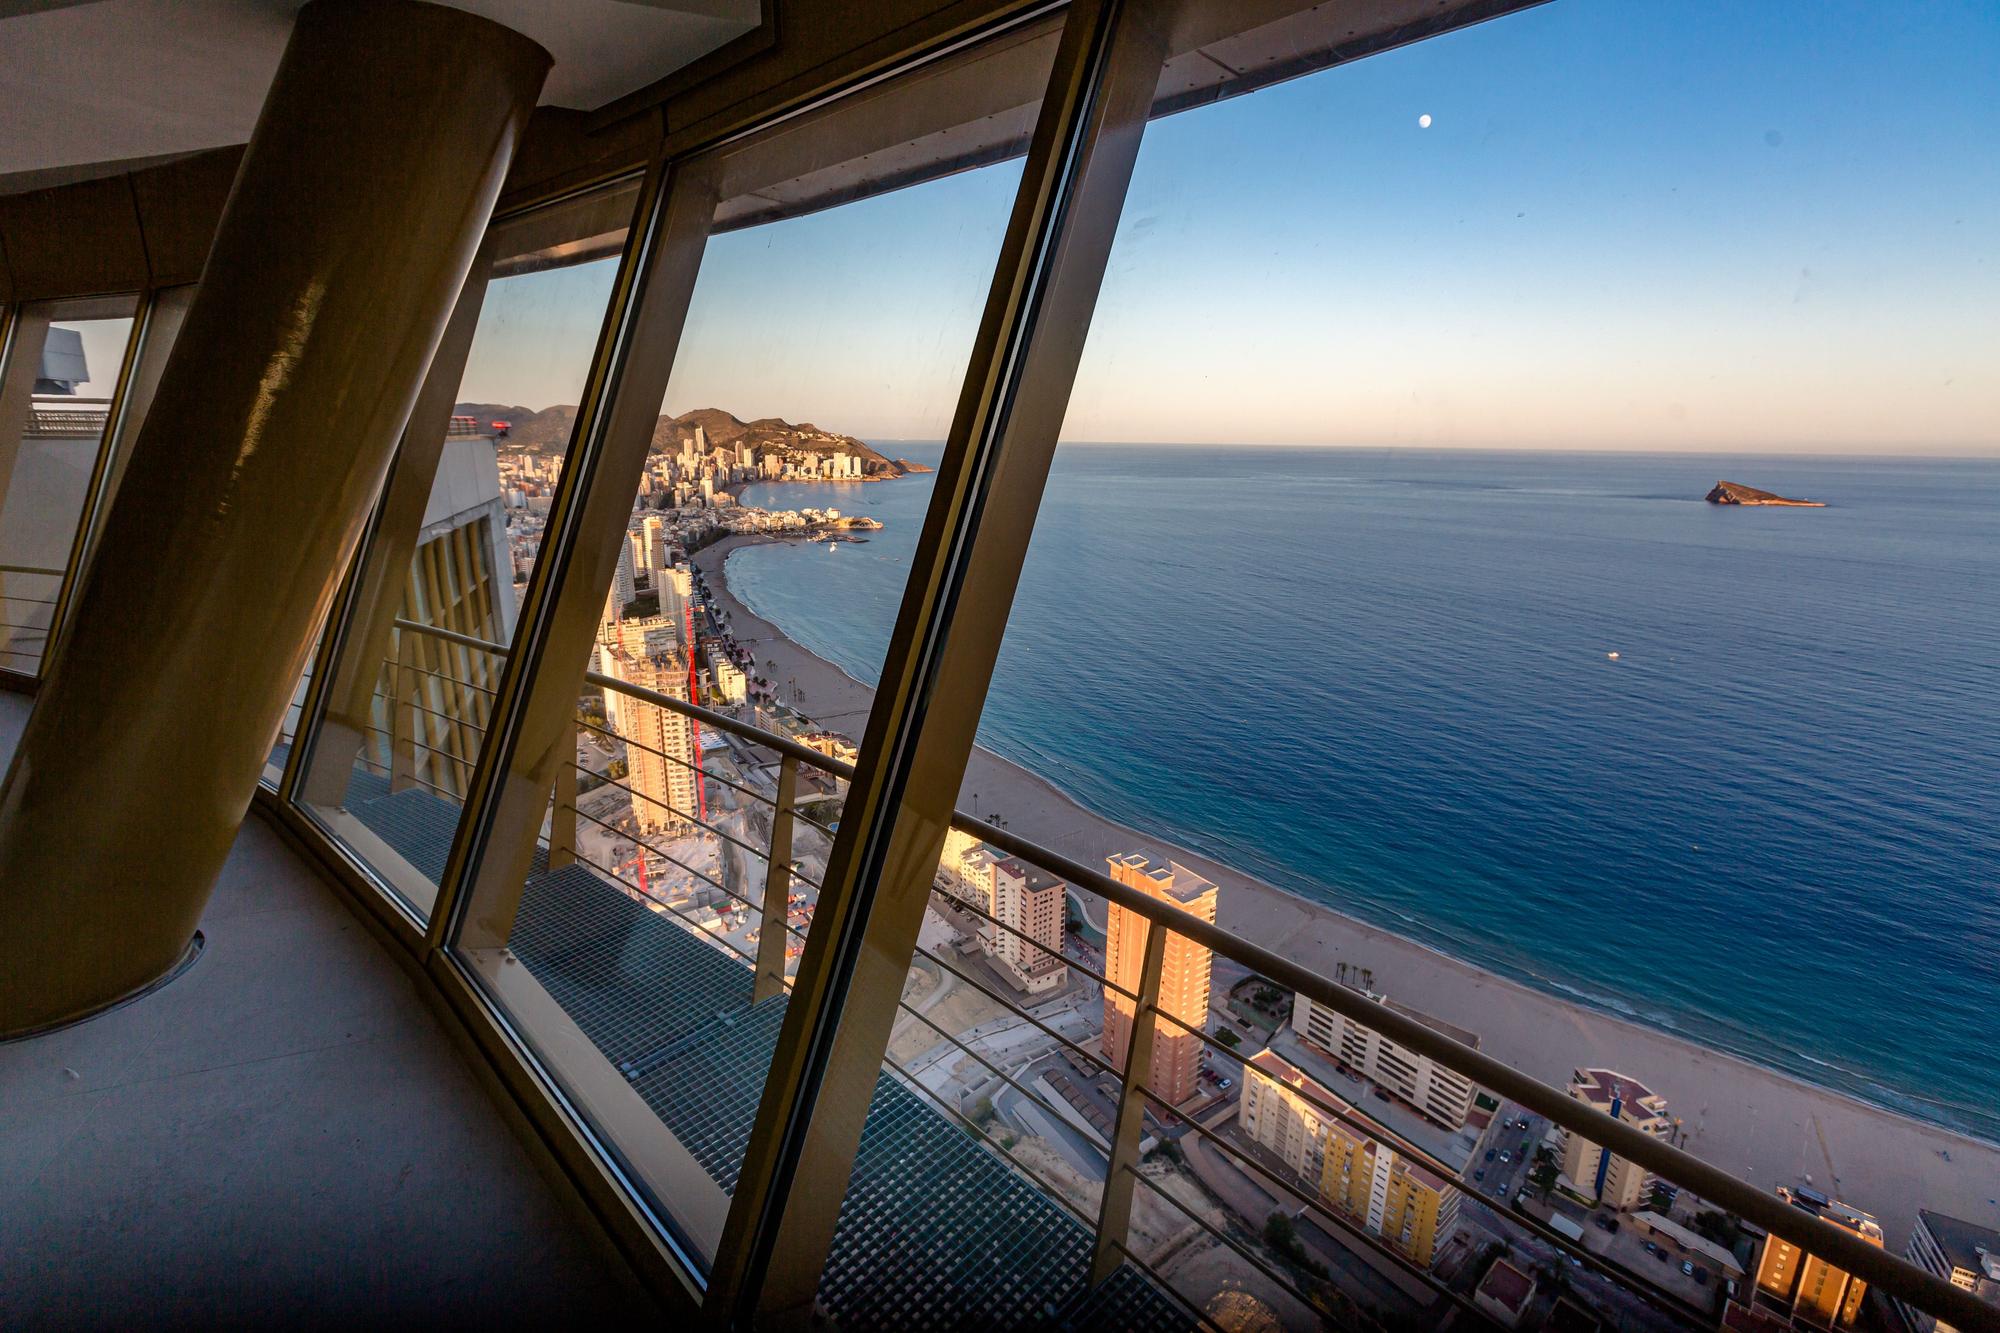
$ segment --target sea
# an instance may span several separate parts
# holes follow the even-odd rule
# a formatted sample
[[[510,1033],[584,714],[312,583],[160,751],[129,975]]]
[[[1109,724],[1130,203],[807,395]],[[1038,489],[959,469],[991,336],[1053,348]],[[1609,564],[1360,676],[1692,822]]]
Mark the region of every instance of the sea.
[[[980,728],[980,741],[1108,817],[1509,977],[1931,1121],[2000,1141],[2000,461],[1065,444],[1058,452]],[[743,501],[768,507],[834,506],[884,523],[865,543],[757,545],[730,557],[731,589],[796,640],[868,683],[877,680],[934,478],[924,473],[881,484],[751,486]],[[1726,508],[1702,502],[1718,478],[1827,503],[1826,509]],[[935,464],[941,446],[883,441],[883,452]]]

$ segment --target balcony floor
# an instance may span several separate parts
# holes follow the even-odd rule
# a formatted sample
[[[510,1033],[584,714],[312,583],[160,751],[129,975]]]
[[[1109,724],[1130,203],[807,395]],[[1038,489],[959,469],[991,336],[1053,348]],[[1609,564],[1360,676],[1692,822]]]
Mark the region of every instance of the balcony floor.
[[[400,968],[306,862],[253,815],[240,836],[201,923],[208,947],[192,969],[155,994],[57,1034],[0,1046],[0,1328],[276,1324],[284,1327],[413,1321],[498,1326],[644,1317],[644,1305],[530,1161]],[[0,692],[0,762],[12,753],[30,701]]]

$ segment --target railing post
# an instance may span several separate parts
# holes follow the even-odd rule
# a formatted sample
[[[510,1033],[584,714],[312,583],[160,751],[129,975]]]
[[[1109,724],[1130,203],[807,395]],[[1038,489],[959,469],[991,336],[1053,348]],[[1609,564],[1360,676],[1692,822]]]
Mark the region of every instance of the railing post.
[[[419,724],[418,701],[421,684],[421,674],[417,666],[417,636],[405,630],[398,630],[397,690],[390,709],[391,759],[390,790],[394,794],[417,786],[414,734]]]
[[[552,871],[574,864],[577,859],[575,850],[580,819],[577,808],[578,792],[578,764],[575,750],[582,738],[583,730],[580,724],[571,731],[571,753],[567,756],[569,761],[558,766],[555,780],[550,832],[548,867]]]
[[[1143,1138],[1146,1101],[1144,1085],[1151,1071],[1166,940],[1169,932],[1164,926],[1148,923],[1138,993],[1123,1068],[1123,1078],[1100,1209],[1091,1278],[1093,1286],[1109,1277],[1123,1262],[1122,1250],[1128,1238],[1140,1144]]]
[[[797,786],[798,758],[788,755],[781,762],[771,833],[767,853],[767,868],[752,998],[755,1004],[784,992],[788,912],[791,883],[791,847]]]

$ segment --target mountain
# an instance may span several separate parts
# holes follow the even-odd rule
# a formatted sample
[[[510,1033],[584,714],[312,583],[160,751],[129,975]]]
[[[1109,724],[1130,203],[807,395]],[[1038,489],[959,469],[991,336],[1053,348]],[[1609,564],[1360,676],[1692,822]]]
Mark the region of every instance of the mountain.
[[[673,452],[699,426],[710,446],[729,446],[742,442],[760,451],[768,449],[821,454],[841,451],[860,456],[866,469],[898,475],[914,468],[885,457],[854,437],[824,430],[809,422],[793,424],[774,417],[746,421],[718,408],[698,408],[677,416],[661,414],[654,428],[652,448],[653,453]],[[578,413],[575,405],[555,405],[536,411],[524,407],[481,403],[460,403],[453,409],[456,414],[476,417],[483,421],[502,420],[510,422],[508,445],[525,451],[546,454],[560,453],[567,445]]]

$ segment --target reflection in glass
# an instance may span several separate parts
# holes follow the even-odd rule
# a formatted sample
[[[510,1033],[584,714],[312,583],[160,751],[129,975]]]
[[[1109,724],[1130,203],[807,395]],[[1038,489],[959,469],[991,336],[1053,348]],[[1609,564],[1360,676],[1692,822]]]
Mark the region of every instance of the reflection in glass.
[[[488,247],[499,259],[466,293],[481,304],[462,370],[439,363],[431,373],[455,377],[458,399],[444,419],[413,420],[385,491],[355,593],[355,609],[300,790],[302,802],[420,918],[431,910],[516,631],[520,598],[536,561],[552,497],[565,466],[577,411],[609,303],[637,188],[629,182],[496,225]]]
[[[25,306],[18,312],[0,398],[0,566],[0,668],[32,676],[40,672],[94,478],[98,477],[117,386],[138,298],[121,296]]]

